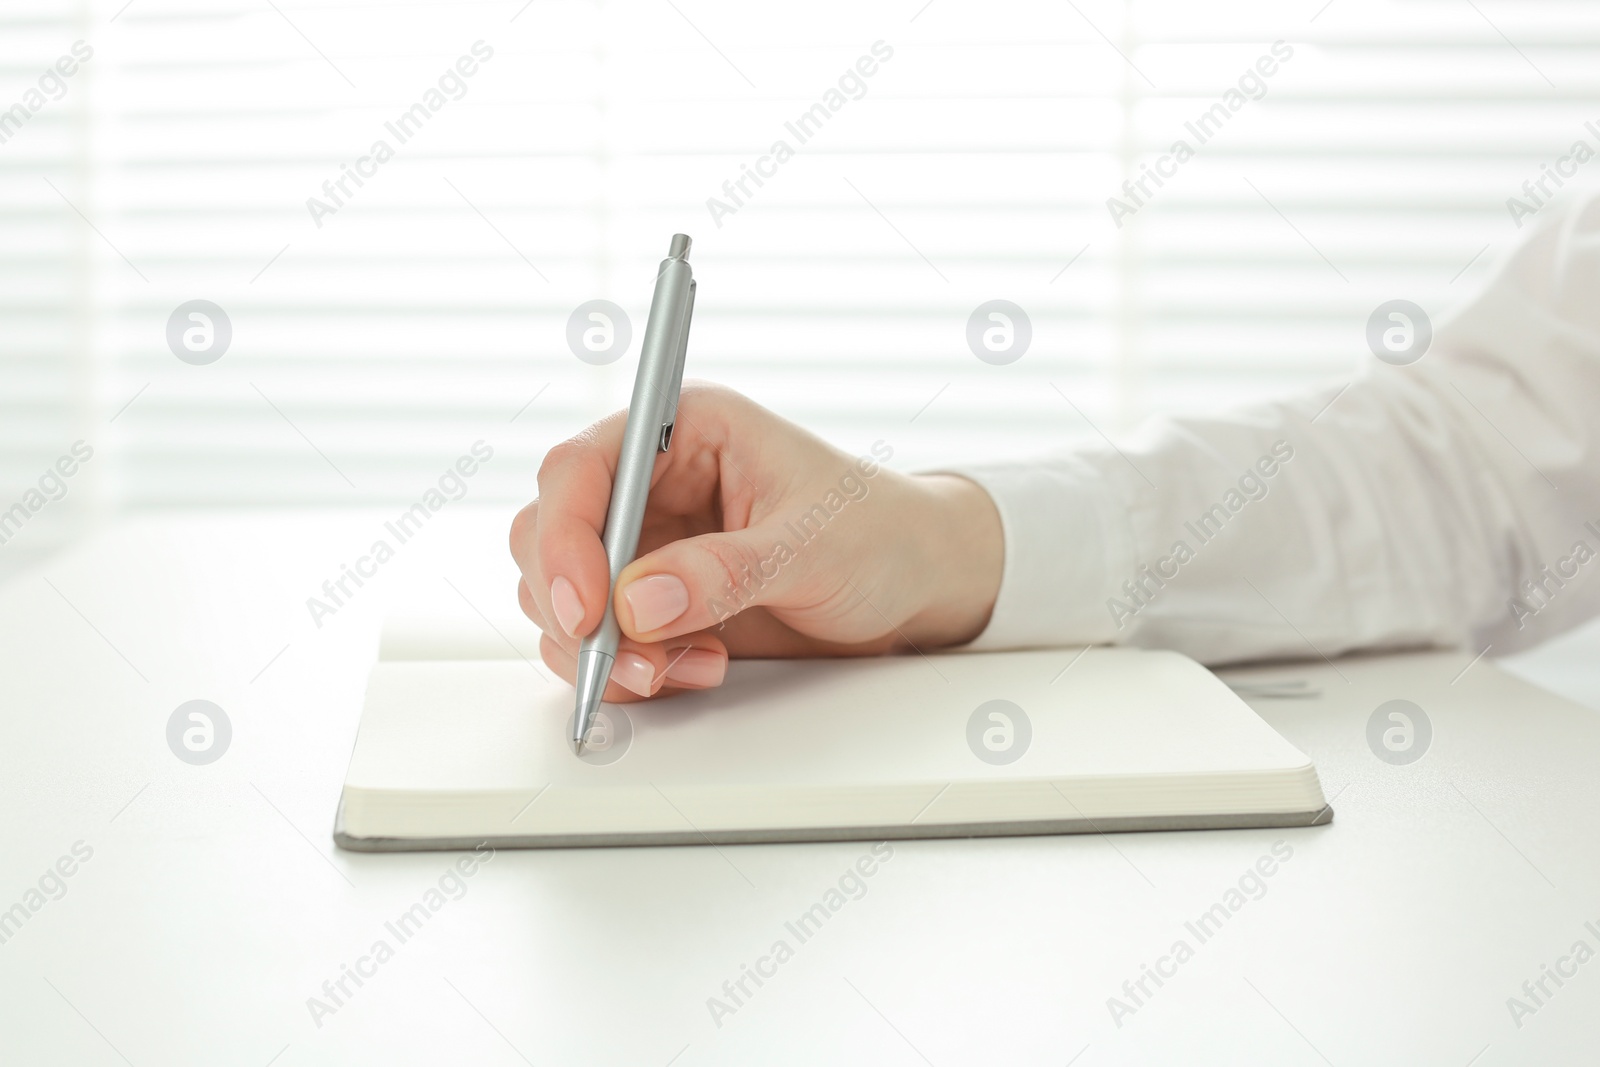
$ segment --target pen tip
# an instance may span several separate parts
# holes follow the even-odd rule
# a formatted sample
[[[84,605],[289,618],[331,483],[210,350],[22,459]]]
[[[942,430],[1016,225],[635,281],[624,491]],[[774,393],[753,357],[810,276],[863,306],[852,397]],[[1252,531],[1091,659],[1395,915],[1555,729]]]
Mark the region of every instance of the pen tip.
[[[573,753],[577,756],[582,756],[584,749],[584,744],[582,738],[575,738],[572,742]]]

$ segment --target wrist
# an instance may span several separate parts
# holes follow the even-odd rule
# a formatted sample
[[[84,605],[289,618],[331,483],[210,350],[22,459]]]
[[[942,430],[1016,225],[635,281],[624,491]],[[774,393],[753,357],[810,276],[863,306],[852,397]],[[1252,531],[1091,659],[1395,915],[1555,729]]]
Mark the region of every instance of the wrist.
[[[903,628],[903,637],[920,649],[962,645],[977,638],[989,623],[1001,585],[1004,563],[1004,536],[999,512],[986,491],[979,484],[955,474],[912,475],[910,488],[914,498],[910,534],[918,593],[913,602],[917,607]]]

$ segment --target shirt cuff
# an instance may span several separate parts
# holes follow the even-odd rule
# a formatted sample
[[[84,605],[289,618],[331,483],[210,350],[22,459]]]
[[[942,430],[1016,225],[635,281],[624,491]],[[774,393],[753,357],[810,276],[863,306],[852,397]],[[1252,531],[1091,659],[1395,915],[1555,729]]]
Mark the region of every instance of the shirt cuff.
[[[1000,590],[988,626],[967,648],[977,651],[1108,643],[1116,637],[1116,625],[1106,603],[1115,593],[1111,576],[1131,573],[1133,535],[1126,508],[1115,496],[1106,474],[1082,456],[1067,456],[1027,464],[1011,463],[950,468],[938,472],[961,476],[983,487],[995,504],[1003,526],[1004,564]]]

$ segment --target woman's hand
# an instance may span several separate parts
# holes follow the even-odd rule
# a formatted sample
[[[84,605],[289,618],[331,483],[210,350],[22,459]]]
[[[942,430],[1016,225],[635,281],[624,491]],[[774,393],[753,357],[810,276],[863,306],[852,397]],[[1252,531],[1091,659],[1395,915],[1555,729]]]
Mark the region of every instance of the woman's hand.
[[[879,441],[869,456],[851,457],[733,391],[710,384],[684,384],[670,451],[658,455],[636,560],[621,573],[614,605],[623,636],[604,700],[622,701],[721,684],[729,658],[864,655],[958,644],[975,638],[986,625],[1000,584],[1003,553],[1000,519],[984,490],[955,475],[906,476],[883,468],[893,449]],[[510,548],[523,574],[517,592],[524,612],[544,631],[541,654],[551,668],[571,683],[580,643],[602,620],[610,573],[601,539],[627,414],[620,411],[550,451],[538,472],[540,496],[515,516]]]

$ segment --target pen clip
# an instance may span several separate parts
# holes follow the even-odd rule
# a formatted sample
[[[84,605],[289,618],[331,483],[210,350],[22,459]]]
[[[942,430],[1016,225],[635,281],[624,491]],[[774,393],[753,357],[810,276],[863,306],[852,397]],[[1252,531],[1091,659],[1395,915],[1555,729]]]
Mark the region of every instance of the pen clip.
[[[697,282],[690,280],[671,380],[666,397],[666,404],[658,444],[658,452],[668,451],[673,433],[685,367],[688,340],[694,305]]]

